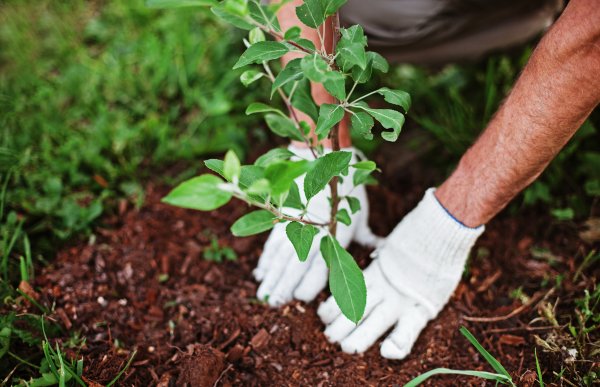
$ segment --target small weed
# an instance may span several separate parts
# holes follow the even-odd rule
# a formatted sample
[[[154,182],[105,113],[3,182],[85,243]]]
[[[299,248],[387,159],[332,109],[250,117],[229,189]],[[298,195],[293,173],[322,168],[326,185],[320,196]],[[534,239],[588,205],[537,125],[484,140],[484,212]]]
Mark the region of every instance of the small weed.
[[[204,259],[211,261],[222,262],[224,256],[227,260],[234,261],[238,259],[237,255],[234,250],[227,246],[220,246],[217,238],[214,235],[211,239],[211,246],[204,250],[203,257],[204,255]]]

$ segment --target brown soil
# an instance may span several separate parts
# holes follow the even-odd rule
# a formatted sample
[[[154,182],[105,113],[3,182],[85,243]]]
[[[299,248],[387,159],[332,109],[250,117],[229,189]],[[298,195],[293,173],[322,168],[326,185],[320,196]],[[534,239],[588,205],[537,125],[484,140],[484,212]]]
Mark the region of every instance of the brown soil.
[[[43,296],[57,302],[59,324],[88,338],[83,351],[86,380],[104,385],[117,375],[133,352],[138,350],[131,366],[117,382],[116,386],[387,386],[402,385],[421,373],[440,367],[468,370],[493,370],[459,332],[461,326],[467,327],[513,376],[518,385],[529,386],[535,381],[534,334],[545,337],[548,330],[526,330],[524,324],[539,316],[537,308],[528,308],[498,323],[466,321],[465,316],[505,316],[522,305],[508,296],[510,292],[520,286],[529,295],[547,293],[555,281],[543,288],[539,285],[547,274],[569,273],[562,286],[547,298],[553,304],[560,297],[559,308],[571,308],[584,287],[590,288],[596,273],[586,272],[576,287],[570,280],[582,259],[578,251],[582,243],[572,225],[553,223],[550,218],[533,213],[523,213],[517,217],[503,215],[491,222],[473,250],[470,271],[440,315],[426,326],[407,359],[399,361],[383,359],[379,353],[379,342],[363,355],[343,354],[338,345],[327,342],[315,308],[329,295],[324,290],[313,303],[293,302],[278,309],[271,308],[255,299],[257,285],[251,273],[257,262],[268,233],[245,238],[232,237],[228,227],[249,208],[236,200],[215,211],[201,212],[172,207],[160,202],[169,187],[149,185],[146,206],[138,210],[122,206],[123,214],[105,220],[95,244],[80,243],[59,252],[56,263],[35,279],[44,289]],[[386,235],[420,199],[428,181],[424,180],[408,188],[398,179],[394,192],[382,187],[369,187],[372,227],[377,234]],[[212,262],[203,259],[203,251],[210,247],[214,235],[222,246],[231,246],[240,258],[235,261]],[[431,379],[423,385],[444,386],[494,386],[492,382],[472,377],[443,376]],[[537,349],[546,373],[560,372],[563,359],[562,352],[543,352]],[[561,260],[556,267],[532,257],[530,251],[531,246],[547,247]],[[352,244],[349,250],[362,268],[368,265],[370,251]],[[540,320],[532,326],[547,326],[547,321]],[[64,343],[69,335],[55,340]]]

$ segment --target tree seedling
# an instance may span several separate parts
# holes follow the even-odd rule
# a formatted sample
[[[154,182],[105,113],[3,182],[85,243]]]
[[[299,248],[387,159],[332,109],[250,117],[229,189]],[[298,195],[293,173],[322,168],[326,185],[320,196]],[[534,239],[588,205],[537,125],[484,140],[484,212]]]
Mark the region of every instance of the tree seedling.
[[[155,8],[200,5],[210,6],[215,15],[239,28],[250,31],[243,43],[248,47],[233,68],[237,69],[254,64],[258,66],[241,74],[240,80],[246,86],[262,78],[269,78],[272,83],[270,98],[278,93],[287,108],[287,112],[260,102],[251,103],[245,114],[265,114],[265,120],[271,131],[280,136],[306,143],[315,160],[290,161],[294,153],[277,147],[262,156],[252,165],[243,165],[231,149],[222,160],[206,160],[206,166],[221,176],[205,174],[181,183],[162,200],[167,203],[181,207],[210,211],[224,205],[234,196],[259,209],[242,217],[233,224],[230,231],[237,236],[247,236],[270,230],[278,223],[287,223],[286,232],[300,260],[305,260],[313,243],[319,243],[321,252],[330,270],[329,281],[331,292],[344,315],[356,324],[363,316],[367,298],[364,277],[351,255],[341,246],[336,237],[337,221],[348,224],[352,221],[345,211],[337,211],[341,199],[356,204],[356,198],[338,196],[339,175],[347,176],[349,167],[356,169],[353,179],[354,186],[363,184],[377,167],[374,162],[366,161],[351,164],[352,152],[340,151],[337,126],[347,112],[351,116],[352,128],[369,140],[373,139],[372,127],[377,120],[386,130],[380,135],[387,141],[396,141],[405,120],[404,115],[410,107],[411,97],[405,92],[384,87],[357,98],[351,98],[357,85],[368,81],[373,71],[388,72],[389,65],[380,54],[365,51],[367,40],[360,25],[340,29],[338,9],[346,0],[306,0],[295,12],[302,23],[318,32],[320,47],[300,37],[300,29],[297,25],[283,32],[277,18],[278,10],[290,0],[264,5],[255,0],[193,0],[148,0],[147,5]],[[323,220],[323,214],[313,214],[308,210],[311,199],[327,187],[331,205],[329,219]],[[312,141],[308,122],[298,120],[293,107],[306,114],[316,123],[315,134],[319,140],[331,138],[332,152],[325,154],[321,145]],[[311,95],[310,82],[322,84],[328,93],[334,97],[334,104],[323,103],[318,110]],[[379,93],[388,103],[400,106],[404,113],[389,109],[373,109],[364,102],[364,98]],[[289,62],[279,74],[274,74],[268,61],[277,60],[287,53],[296,53],[303,56]],[[333,32],[333,52],[325,52],[325,31],[331,28]],[[304,202],[294,180],[304,175]],[[300,210],[301,216],[289,216],[285,208]],[[320,229],[326,231],[320,242],[314,240]],[[272,36],[277,41],[266,41],[265,34]]]

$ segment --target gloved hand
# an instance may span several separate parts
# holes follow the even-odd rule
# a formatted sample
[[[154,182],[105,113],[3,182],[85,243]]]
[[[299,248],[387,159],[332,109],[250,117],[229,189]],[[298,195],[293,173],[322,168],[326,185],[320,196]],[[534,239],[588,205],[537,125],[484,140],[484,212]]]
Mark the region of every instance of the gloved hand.
[[[382,335],[396,323],[395,329],[381,344],[381,355],[386,358],[401,359],[408,355],[419,334],[429,320],[434,319],[449,299],[459,282],[470,250],[478,237],[484,230],[483,226],[473,229],[462,225],[444,209],[434,196],[435,189],[429,189],[417,207],[405,217],[385,240],[384,246],[374,253],[378,256],[364,272],[367,289],[367,302],[364,316],[357,326],[343,315],[332,296],[319,306],[318,313],[324,323],[328,325],[324,332],[331,342],[340,342],[343,351],[350,353],[364,352]]]
[[[319,249],[321,239],[326,233],[321,230],[314,238],[313,244],[306,261],[301,262],[298,258],[293,246],[286,235],[287,223],[275,225],[266,243],[257,267],[253,272],[256,279],[262,282],[257,291],[257,299],[262,300],[268,295],[268,304],[272,306],[279,306],[295,299],[309,302],[313,300],[322,289],[326,286],[328,277],[328,269]],[[351,213],[348,203],[344,200],[340,202],[339,209],[345,208],[353,221],[349,227],[338,222],[337,231],[337,237],[340,244],[345,248],[354,240],[363,245],[374,247],[383,240],[373,234],[368,226],[368,203],[364,186],[353,187],[354,168],[349,168],[349,176],[343,176],[343,183],[339,184],[338,192],[340,196],[349,195],[356,198],[360,201],[361,209],[354,214]],[[307,212],[308,218],[313,221],[324,222],[329,221],[330,207],[328,199],[330,195],[330,188],[328,187],[311,199]],[[309,160],[315,160],[309,149],[301,149],[291,145],[287,148],[301,158]],[[303,202],[307,203],[304,193],[304,176],[296,179]],[[284,213],[294,216],[299,216],[302,212],[296,209],[285,208]],[[353,148],[345,148],[344,151],[354,152],[350,165],[358,161],[355,155],[357,151]]]

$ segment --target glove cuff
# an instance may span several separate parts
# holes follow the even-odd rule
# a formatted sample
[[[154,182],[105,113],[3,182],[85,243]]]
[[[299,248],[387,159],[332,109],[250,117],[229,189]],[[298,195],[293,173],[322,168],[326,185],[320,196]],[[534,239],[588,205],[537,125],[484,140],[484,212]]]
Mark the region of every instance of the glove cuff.
[[[408,295],[422,303],[430,312],[430,318],[434,318],[447,301],[458,284],[469,253],[476,240],[484,232],[484,226],[470,228],[457,221],[438,201],[434,194],[436,188],[429,188],[416,208],[405,217],[389,236],[384,250],[379,257],[379,263],[384,274],[388,279],[400,292]]]

